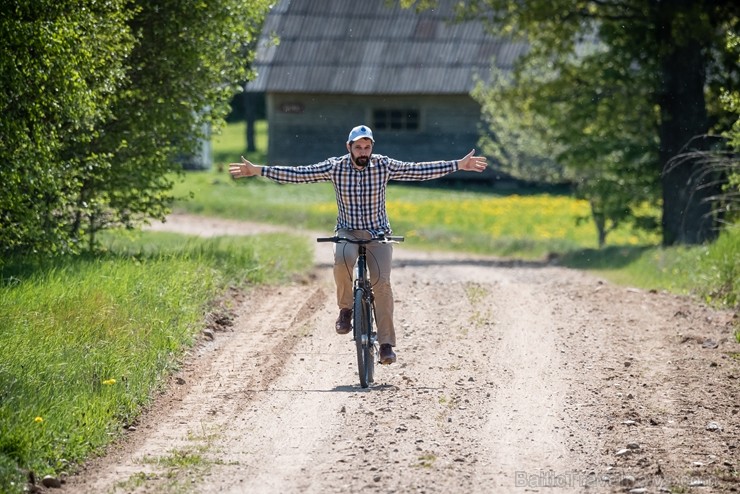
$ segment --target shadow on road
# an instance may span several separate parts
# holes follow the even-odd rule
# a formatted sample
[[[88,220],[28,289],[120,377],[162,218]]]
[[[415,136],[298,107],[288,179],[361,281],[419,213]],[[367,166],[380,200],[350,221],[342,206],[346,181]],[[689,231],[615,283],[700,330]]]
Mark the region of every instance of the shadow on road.
[[[245,389],[245,393],[363,393],[389,391],[396,391],[400,389],[399,386],[391,384],[379,384],[373,385],[367,388],[363,388],[358,384],[338,385],[329,389],[304,389],[298,388],[294,389],[280,388],[256,389]],[[412,387],[417,390],[424,389],[432,390],[443,389],[436,387]],[[404,388],[412,388],[410,387],[404,386]]]

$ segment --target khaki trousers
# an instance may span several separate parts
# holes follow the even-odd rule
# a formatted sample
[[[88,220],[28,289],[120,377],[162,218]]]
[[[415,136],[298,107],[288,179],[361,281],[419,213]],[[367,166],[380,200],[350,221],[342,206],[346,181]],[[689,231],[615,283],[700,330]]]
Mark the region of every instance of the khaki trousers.
[[[390,281],[392,254],[392,244],[371,243],[366,245],[366,254],[368,270],[375,299],[375,314],[379,343],[395,345],[395,331],[393,319],[393,295]],[[351,243],[336,243],[334,247],[334,265],[333,269],[337,290],[337,302],[340,309],[353,309],[353,285],[352,278],[354,266],[359,254],[359,246]],[[336,236],[351,238],[368,239],[372,237],[368,231],[339,229]]]

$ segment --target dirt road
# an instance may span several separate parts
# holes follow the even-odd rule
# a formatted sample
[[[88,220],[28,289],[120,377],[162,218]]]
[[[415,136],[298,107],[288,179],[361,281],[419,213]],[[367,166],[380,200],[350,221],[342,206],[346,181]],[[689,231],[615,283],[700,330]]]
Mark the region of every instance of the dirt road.
[[[81,475],[71,478],[61,491],[91,493],[112,492],[282,493],[325,492],[470,493],[542,492],[732,492],[740,489],[740,346],[733,340],[733,313],[712,310],[686,298],[615,286],[583,273],[541,263],[522,263],[461,255],[419,253],[397,246],[393,273],[398,341],[398,363],[377,368],[375,386],[365,390],[359,387],[353,345],[348,337],[334,334],[336,312],[330,266],[331,245],[321,244],[316,247],[316,269],[311,277],[285,286],[261,288],[239,297],[227,323],[196,349],[169,391],[109,455],[91,463]],[[202,235],[251,233],[265,229],[256,225],[174,216],[165,228]]]

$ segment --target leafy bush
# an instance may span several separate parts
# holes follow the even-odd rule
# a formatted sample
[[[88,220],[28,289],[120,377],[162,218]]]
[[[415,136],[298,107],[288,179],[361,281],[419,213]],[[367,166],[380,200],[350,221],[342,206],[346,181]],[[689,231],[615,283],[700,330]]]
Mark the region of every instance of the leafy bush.
[[[0,255],[78,252],[94,244],[97,231],[120,226],[132,227],[144,218],[163,218],[169,211],[173,173],[181,168],[178,159],[192,154],[209,127],[219,127],[229,110],[229,101],[249,75],[248,68],[254,42],[269,5],[269,0],[239,0],[155,2],[140,0],[37,0],[11,3],[0,18],[0,133],[2,137],[0,179],[4,189],[0,202]]]

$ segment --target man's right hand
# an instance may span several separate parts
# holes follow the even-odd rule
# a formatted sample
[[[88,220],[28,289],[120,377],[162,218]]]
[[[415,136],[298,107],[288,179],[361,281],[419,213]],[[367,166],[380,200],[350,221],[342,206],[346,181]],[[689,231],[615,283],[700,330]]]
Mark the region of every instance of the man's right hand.
[[[247,160],[243,156],[241,157],[242,163],[229,163],[229,172],[233,178],[238,179],[236,178],[248,177],[252,176],[261,175],[261,171],[262,167],[253,164]]]

